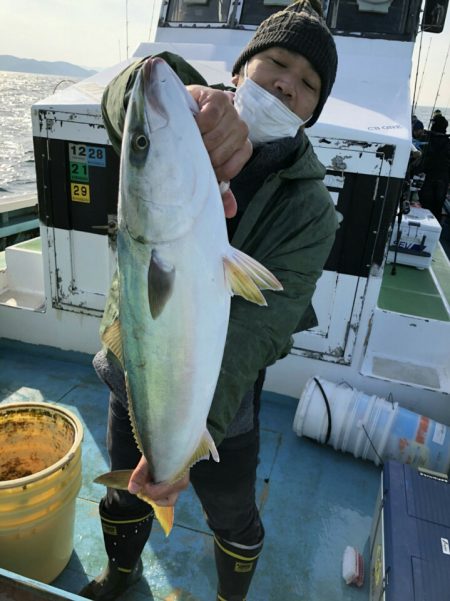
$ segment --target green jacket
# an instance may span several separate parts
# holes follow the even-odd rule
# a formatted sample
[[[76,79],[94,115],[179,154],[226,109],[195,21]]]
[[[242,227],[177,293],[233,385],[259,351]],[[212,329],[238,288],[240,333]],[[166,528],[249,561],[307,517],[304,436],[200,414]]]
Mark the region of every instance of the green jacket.
[[[317,325],[317,320],[310,301],[333,244],[338,223],[333,203],[323,181],[325,169],[318,160],[305,134],[294,163],[289,167],[269,176],[250,202],[242,217],[231,241],[232,245],[253,257],[267,267],[283,284],[283,292],[263,291],[269,306],[259,307],[239,297],[232,297],[229,326],[221,370],[208,420],[208,428],[216,443],[221,442],[239,407],[244,394],[252,388],[260,370],[272,364],[287,354],[292,346],[292,334]],[[142,61],[137,61],[113,80],[105,91],[102,104],[103,117],[113,146],[119,153],[127,100],[136,72]],[[166,59],[185,84],[206,84],[202,77],[180,57],[169,53],[159,55]]]

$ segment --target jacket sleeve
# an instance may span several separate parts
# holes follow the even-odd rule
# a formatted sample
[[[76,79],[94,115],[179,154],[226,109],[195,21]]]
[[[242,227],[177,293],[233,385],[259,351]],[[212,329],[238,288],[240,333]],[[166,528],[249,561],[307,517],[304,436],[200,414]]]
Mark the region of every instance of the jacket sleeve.
[[[303,328],[299,325],[311,306],[311,298],[333,244],[337,227],[336,213],[331,202],[322,205],[323,209],[314,216],[310,216],[294,232],[292,227],[286,229],[286,219],[291,219],[294,224],[299,219],[298,210],[292,201],[288,207],[272,224],[270,237],[278,242],[271,248],[262,245],[262,253],[254,253],[242,248],[268,268],[283,284],[283,292],[263,291],[268,307],[260,307],[239,297],[232,297],[230,320],[220,375],[208,419],[208,429],[218,445],[225,436],[227,428],[233,419],[246,392],[251,390],[260,370],[276,362],[289,348],[291,335]]]

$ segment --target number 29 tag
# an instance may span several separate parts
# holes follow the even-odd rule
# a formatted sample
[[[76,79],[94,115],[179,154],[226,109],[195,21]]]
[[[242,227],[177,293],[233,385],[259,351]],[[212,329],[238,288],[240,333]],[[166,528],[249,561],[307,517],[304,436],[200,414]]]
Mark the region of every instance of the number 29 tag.
[[[75,202],[90,203],[90,188],[89,184],[71,183],[71,199]]]

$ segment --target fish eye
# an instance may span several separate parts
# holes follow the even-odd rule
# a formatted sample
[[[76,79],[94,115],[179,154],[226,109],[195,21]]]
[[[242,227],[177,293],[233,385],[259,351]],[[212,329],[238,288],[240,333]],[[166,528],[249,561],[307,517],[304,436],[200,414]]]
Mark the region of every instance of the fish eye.
[[[132,146],[134,150],[139,151],[143,151],[147,149],[149,145],[149,140],[144,134],[140,133],[135,135],[134,135],[132,139]]]

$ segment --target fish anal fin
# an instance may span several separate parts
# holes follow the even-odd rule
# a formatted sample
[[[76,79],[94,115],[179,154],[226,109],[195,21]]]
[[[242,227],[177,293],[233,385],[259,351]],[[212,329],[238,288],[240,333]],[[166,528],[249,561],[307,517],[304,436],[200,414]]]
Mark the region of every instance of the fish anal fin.
[[[175,267],[171,264],[163,260],[154,248],[152,251],[150,263],[148,271],[148,296],[150,312],[153,319],[157,319],[164,309],[172,294],[175,280]]]
[[[166,536],[169,535],[174,523],[174,506],[166,507],[160,506],[146,495],[139,492],[136,496],[147,503],[153,508],[155,516],[159,522]],[[117,470],[115,471],[105,473],[97,477],[94,481],[96,483],[102,484],[110,488],[122,490],[127,490],[129,481],[133,470]]]
[[[260,290],[267,289],[278,291],[283,289],[282,285],[274,275],[266,268],[254,259],[237,249],[230,247],[230,253],[223,258],[226,279],[230,289],[230,293],[241,296],[250,301],[262,306],[267,306],[266,301]]]
[[[120,327],[120,323],[117,318],[113,323],[104,330],[102,334],[102,341],[105,347],[114,355],[123,368],[123,360],[122,343]]]

